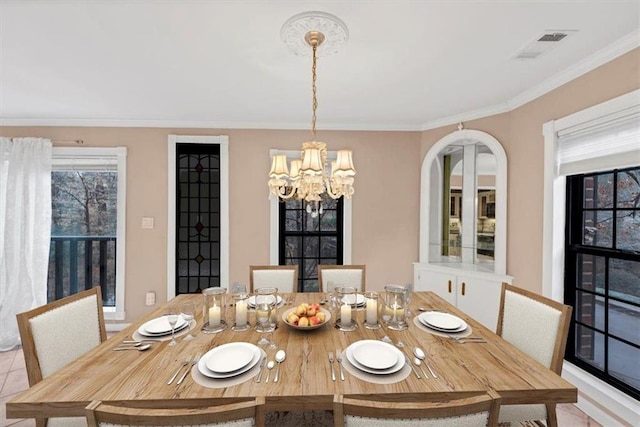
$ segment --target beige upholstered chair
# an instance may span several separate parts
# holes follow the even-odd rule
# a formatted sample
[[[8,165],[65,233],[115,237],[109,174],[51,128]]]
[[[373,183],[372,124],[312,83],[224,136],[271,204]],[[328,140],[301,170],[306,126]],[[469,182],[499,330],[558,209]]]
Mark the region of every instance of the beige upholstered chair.
[[[334,286],[351,286],[356,287],[359,291],[364,292],[366,284],[366,265],[318,265],[318,272],[319,292],[332,292]]]
[[[526,290],[503,283],[502,292],[497,330],[497,334],[560,376],[561,372],[571,317],[572,307],[557,302]],[[540,405],[506,405],[501,407],[499,419],[500,423],[540,420],[547,420],[547,426],[557,426],[557,421],[555,404]]]
[[[31,387],[107,339],[102,307],[101,288],[97,286],[92,289],[75,294],[31,310],[16,315],[19,329],[29,383]],[[51,418],[48,423],[43,419],[36,420],[37,426],[86,426],[85,418]]]
[[[298,265],[268,266],[251,265],[250,268],[250,292],[253,293],[257,288],[266,287],[277,287],[279,293],[288,293],[297,292],[298,286]]]
[[[394,401],[383,397],[368,399],[351,398],[340,396],[334,396],[334,426],[339,427],[408,427],[421,426],[444,427],[472,427],[497,426],[497,415],[499,410],[500,396],[491,391],[487,394],[477,394],[457,399],[443,400],[432,400],[419,397],[411,401]]]
[[[115,427],[138,426],[195,426],[202,427],[209,426],[242,427],[263,426],[264,396],[260,398],[210,406],[198,406],[161,408],[153,407],[134,407],[121,404],[112,404],[96,401],[88,405],[86,409],[86,416],[89,427]]]

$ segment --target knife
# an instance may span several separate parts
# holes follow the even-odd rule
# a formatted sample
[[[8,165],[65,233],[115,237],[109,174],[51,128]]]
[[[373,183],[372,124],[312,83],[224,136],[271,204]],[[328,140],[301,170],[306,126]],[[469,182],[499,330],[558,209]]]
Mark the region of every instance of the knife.
[[[261,360],[259,369],[259,373],[257,377],[256,381],[258,384],[261,380],[261,379],[266,362],[266,356],[264,356]]]
[[[415,367],[411,362],[408,356],[404,354],[406,363],[411,368],[418,379],[421,379],[421,377],[419,373]]]

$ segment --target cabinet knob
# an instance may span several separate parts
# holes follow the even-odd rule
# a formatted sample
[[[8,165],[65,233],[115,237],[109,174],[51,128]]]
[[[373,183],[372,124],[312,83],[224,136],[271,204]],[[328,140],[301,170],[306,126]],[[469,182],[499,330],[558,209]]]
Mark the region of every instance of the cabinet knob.
[[[462,288],[461,293],[464,297],[465,293],[466,283],[464,282],[462,282]]]
[[[451,293],[452,291],[452,282],[450,279],[448,282],[448,292]]]

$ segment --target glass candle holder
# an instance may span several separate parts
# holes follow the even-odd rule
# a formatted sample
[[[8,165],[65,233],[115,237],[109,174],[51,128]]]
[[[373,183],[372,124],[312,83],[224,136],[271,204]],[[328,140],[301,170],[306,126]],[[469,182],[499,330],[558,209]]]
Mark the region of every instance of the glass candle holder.
[[[245,293],[237,293],[232,296],[234,307],[233,305],[234,322],[232,330],[237,331],[245,331],[249,329],[250,325],[248,319],[248,295]]]
[[[216,333],[223,330],[228,326],[225,320],[226,302],[226,288],[218,287],[205,288],[202,292],[204,301],[203,308],[203,326],[202,331],[205,333]]]
[[[383,317],[388,328],[394,330],[406,330],[408,327],[405,317],[406,311],[406,290],[403,286],[395,285],[387,285],[385,288],[385,299]]]
[[[255,290],[256,309],[256,330],[259,332],[271,332],[275,329],[276,323],[273,316],[277,316],[277,293],[278,289],[274,287],[263,287]]]
[[[357,298],[357,290],[355,287],[344,286],[335,288],[336,308],[337,313],[336,318],[336,327],[342,331],[354,331],[357,327],[357,323],[355,320],[355,309]]]
[[[364,292],[365,304],[365,320],[364,324],[365,328],[370,329],[378,329],[381,327],[379,321],[379,314],[380,308],[383,304],[379,304],[379,296],[377,292]]]

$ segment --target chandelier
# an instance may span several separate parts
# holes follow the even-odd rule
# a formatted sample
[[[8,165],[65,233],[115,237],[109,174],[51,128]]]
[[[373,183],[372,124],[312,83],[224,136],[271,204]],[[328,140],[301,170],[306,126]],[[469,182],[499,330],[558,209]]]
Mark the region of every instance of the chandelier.
[[[306,211],[315,217],[323,212],[322,201],[327,198],[337,199],[341,197],[351,198],[354,193],[354,177],[356,173],[352,159],[352,151],[345,149],[337,151],[336,160],[332,161],[329,169],[327,161],[327,148],[324,142],[316,141],[317,90],[316,86],[317,70],[317,58],[320,54],[327,55],[337,52],[347,40],[348,34],[345,24],[335,16],[321,12],[307,12],[292,17],[282,26],[281,35],[284,42],[298,55],[312,55],[312,111],[311,130],[312,140],[303,143],[300,158],[292,160],[289,168],[285,154],[278,154],[273,156],[268,185],[272,194],[283,200],[294,198],[307,202]]]

